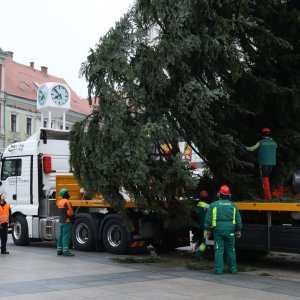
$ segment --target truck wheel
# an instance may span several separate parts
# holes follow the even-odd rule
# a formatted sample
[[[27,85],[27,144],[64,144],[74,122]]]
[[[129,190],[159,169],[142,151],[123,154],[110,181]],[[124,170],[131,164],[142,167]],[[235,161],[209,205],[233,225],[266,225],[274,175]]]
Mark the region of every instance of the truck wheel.
[[[118,254],[122,254],[127,252],[128,250],[128,233],[125,226],[123,224],[121,220],[117,219],[111,219],[106,222],[104,226],[102,234],[102,238],[103,244],[105,248],[109,253]]]
[[[14,223],[12,231],[12,237],[15,244],[15,245],[20,246],[24,246],[29,244],[28,230],[28,226],[26,218],[23,216],[19,215],[14,219]]]
[[[92,225],[91,221],[85,218],[79,218],[77,219],[76,219],[74,224],[73,227],[73,244],[75,249],[82,251],[89,251],[93,249],[95,247],[94,232],[93,223]]]

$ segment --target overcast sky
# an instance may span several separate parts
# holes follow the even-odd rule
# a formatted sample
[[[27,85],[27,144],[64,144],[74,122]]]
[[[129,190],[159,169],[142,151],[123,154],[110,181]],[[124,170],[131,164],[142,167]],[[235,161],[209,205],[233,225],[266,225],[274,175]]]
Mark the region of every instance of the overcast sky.
[[[42,65],[48,67],[48,73],[57,77],[64,78],[71,87],[79,96],[83,98],[87,97],[86,81],[82,78],[78,78],[79,70],[82,62],[86,61],[90,48],[94,48],[100,37],[104,35],[128,10],[134,4],[135,0],[22,0],[0,0],[0,8],[1,12],[0,21],[0,47],[4,51],[10,51],[14,52],[14,61],[27,65],[31,62],[35,62],[35,68],[39,70]]]

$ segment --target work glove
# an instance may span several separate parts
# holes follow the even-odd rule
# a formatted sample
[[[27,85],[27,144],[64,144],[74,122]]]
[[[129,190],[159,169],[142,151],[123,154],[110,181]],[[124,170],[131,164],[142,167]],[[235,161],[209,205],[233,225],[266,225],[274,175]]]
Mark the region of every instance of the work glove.
[[[241,231],[237,231],[235,234],[236,238],[241,238]]]

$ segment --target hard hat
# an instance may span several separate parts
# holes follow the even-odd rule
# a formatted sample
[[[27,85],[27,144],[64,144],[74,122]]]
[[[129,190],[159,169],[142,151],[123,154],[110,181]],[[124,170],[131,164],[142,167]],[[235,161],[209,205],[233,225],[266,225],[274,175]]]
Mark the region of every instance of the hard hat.
[[[200,192],[200,198],[205,198],[209,197],[209,193],[205,190],[204,190]]]
[[[262,133],[271,133],[271,130],[268,128],[266,127],[262,129],[261,132]]]
[[[62,188],[59,192],[59,196],[63,197],[66,192],[67,192],[69,191],[65,188]]]
[[[220,188],[219,192],[221,192],[219,193],[227,196],[230,195],[230,190],[228,186],[226,185],[222,185]]]

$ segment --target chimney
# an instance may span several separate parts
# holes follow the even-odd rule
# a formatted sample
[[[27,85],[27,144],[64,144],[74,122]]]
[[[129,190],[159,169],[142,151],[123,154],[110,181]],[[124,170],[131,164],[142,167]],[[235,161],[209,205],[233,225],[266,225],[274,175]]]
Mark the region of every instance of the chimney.
[[[5,52],[7,56],[7,59],[12,60],[13,60],[13,54],[15,54],[11,51],[7,51]]]
[[[41,66],[41,72],[45,75],[47,75],[47,72],[48,68],[44,66]]]
[[[30,62],[30,68],[33,69],[34,69],[34,62]]]

